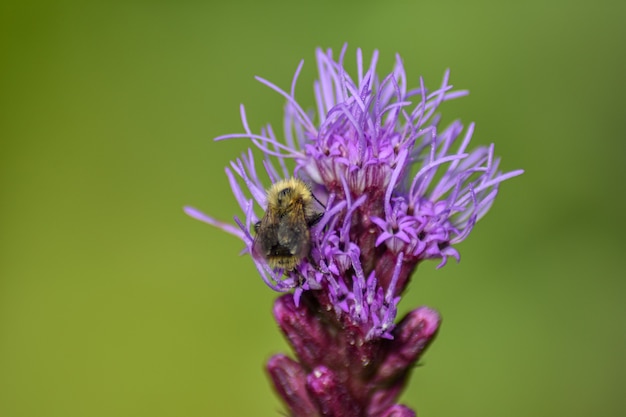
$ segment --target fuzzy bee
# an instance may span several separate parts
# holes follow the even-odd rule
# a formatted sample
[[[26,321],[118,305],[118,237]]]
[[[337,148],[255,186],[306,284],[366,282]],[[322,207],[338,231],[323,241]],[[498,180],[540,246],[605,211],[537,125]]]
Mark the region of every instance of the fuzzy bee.
[[[298,266],[302,259],[308,257],[311,247],[310,228],[322,219],[323,213],[315,211],[314,201],[319,202],[312,193],[308,185],[296,177],[276,182],[267,192],[267,208],[264,216],[254,227],[256,235],[253,245],[253,252],[266,260],[271,269],[282,269],[286,272],[291,271]]]

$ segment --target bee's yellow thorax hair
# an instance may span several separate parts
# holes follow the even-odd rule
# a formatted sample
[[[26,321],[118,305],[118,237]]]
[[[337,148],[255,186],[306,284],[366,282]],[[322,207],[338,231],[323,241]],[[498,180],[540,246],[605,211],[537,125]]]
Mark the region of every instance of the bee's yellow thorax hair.
[[[268,209],[270,206],[277,208],[286,204],[280,204],[279,199],[280,193],[286,189],[290,189],[289,197],[291,201],[300,200],[302,204],[307,205],[312,201],[312,195],[308,185],[298,178],[291,178],[287,179],[281,180],[273,184],[268,191],[267,196]]]

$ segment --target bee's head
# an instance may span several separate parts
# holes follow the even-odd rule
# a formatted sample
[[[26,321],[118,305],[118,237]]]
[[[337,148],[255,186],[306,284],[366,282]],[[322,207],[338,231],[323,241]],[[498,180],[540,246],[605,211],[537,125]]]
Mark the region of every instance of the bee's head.
[[[293,188],[289,187],[282,188],[277,194],[277,198],[278,208],[285,210],[291,206],[298,200],[295,192]]]

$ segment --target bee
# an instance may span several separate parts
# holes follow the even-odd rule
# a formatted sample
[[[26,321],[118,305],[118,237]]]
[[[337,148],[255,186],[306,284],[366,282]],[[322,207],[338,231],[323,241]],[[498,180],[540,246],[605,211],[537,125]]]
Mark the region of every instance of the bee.
[[[265,259],[272,269],[282,269],[286,272],[291,271],[297,267],[301,261],[309,255],[311,246],[310,228],[321,220],[323,213],[317,212],[314,207],[314,200],[323,206],[312,193],[308,185],[301,180],[296,178],[281,180],[272,185],[267,194],[267,207],[264,217],[253,226],[256,234],[253,246],[253,252]]]

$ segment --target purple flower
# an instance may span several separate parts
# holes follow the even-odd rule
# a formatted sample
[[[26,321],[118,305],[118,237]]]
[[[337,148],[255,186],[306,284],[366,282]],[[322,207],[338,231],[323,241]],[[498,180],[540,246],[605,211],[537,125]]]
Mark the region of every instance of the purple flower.
[[[294,293],[277,298],[274,315],[293,348],[298,362],[280,354],[271,359],[267,368],[278,392],[294,416],[411,416],[414,412],[395,403],[415,362],[436,334],[440,320],[437,313],[424,307],[414,310],[396,325],[397,306],[413,272],[420,261],[439,258],[441,268],[450,256],[460,260],[454,245],[465,239],[479,219],[490,209],[502,181],[521,174],[521,170],[505,173],[498,171],[499,159],[493,156],[494,146],[467,149],[475,126],[464,129],[459,120],[442,129],[439,124],[438,106],[445,101],[468,94],[464,91],[452,91],[447,71],[439,88],[428,92],[421,77],[419,87],[411,90],[399,55],[392,72],[380,80],[376,73],[378,53],[374,52],[368,67],[358,49],[356,79],[348,75],[343,68],[345,46],[336,62],[331,51],[316,51],[319,79],[315,82],[316,111],[306,111],[295,101],[295,85],[303,64],[299,65],[288,92],[261,78],[257,79],[286,98],[283,141],[268,124],[258,135],[249,129],[243,105],[241,111],[244,133],[221,136],[216,140],[246,138],[264,153],[262,168],[270,181],[261,180],[251,149],[225,170],[244,217],[235,217],[236,227],[216,220],[192,208],[185,208],[188,215],[216,226],[242,239],[249,254],[255,241],[251,232],[267,206],[265,190],[271,183],[294,176],[302,178],[325,207],[323,218],[311,229],[311,254],[292,271],[272,270],[262,258],[252,257],[263,280],[275,291]],[[286,166],[289,159],[296,165],[292,173]]]

